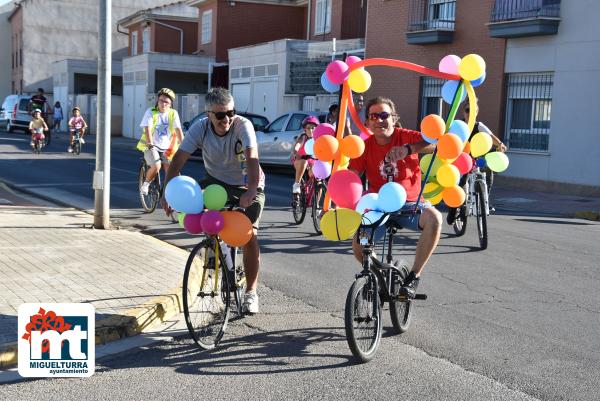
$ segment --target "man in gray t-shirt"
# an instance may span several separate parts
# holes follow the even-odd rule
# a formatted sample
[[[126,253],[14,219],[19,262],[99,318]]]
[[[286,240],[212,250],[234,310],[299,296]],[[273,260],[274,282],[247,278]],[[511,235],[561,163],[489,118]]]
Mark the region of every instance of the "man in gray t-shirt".
[[[191,125],[179,149],[173,158],[165,180],[165,184],[180,173],[191,154],[197,149],[201,149],[207,174],[201,183],[202,189],[211,184],[220,184],[226,189],[230,201],[238,197],[240,207],[245,208],[245,213],[253,224],[253,237],[243,248],[243,260],[245,269],[247,286],[244,302],[244,307],[247,313],[259,313],[258,297],[256,291],[258,281],[259,261],[259,247],[257,233],[258,225],[265,201],[264,188],[264,175],[259,165],[257,139],[251,121],[235,114],[234,100],[229,91],[223,88],[213,88],[207,93],[205,105],[208,116]],[[166,212],[170,214],[171,210],[163,196],[161,202]]]

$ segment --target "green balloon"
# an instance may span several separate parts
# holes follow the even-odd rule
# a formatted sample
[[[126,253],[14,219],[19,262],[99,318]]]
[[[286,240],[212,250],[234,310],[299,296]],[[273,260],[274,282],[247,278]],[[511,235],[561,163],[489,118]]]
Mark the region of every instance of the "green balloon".
[[[183,228],[184,228],[184,219],[186,214],[181,212],[179,212],[177,218],[178,216],[178,222],[180,227]]]
[[[491,152],[485,155],[485,160],[487,165],[492,171],[497,172],[503,172],[508,168],[509,164],[509,160],[506,154],[499,152]]]
[[[204,206],[209,210],[219,210],[223,208],[227,200],[227,193],[225,189],[220,185],[216,184],[212,184],[207,187],[204,191],[203,195],[204,201]]]

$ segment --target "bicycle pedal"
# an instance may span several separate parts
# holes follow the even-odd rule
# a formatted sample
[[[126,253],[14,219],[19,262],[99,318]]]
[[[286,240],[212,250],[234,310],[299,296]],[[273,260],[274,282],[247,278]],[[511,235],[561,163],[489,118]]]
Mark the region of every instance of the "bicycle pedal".
[[[417,300],[427,300],[427,298],[428,298],[426,294],[416,294],[414,299]]]

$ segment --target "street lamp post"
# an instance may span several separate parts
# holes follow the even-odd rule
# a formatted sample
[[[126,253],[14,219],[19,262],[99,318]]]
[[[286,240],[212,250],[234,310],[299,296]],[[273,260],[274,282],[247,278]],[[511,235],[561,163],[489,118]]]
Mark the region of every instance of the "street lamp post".
[[[111,124],[111,84],[112,58],[111,54],[112,12],[112,0],[100,0],[99,31],[98,84],[97,107],[96,158],[96,166],[93,179],[93,186],[95,194],[94,228],[110,229],[110,146]]]

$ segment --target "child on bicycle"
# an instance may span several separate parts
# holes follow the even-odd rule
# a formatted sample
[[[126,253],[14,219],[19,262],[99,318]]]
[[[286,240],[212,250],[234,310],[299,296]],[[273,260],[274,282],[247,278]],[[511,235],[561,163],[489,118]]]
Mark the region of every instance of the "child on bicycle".
[[[310,139],[312,139],[314,130],[319,123],[318,117],[313,116],[308,116],[303,120],[301,125],[304,131],[297,139],[293,149],[291,161],[295,169],[295,181],[292,188],[293,194],[300,194],[300,181],[307,167],[313,165],[315,160],[307,156],[304,147],[305,143]]]
[[[45,138],[44,131],[48,131],[48,127],[46,123],[42,117],[42,113],[40,109],[35,109],[32,114],[33,114],[32,120],[29,125],[29,130],[31,134],[31,141],[30,145],[34,147],[34,139],[42,140]]]
[[[70,143],[68,148],[68,152],[71,153],[73,152],[73,144],[75,132],[76,130],[80,130],[80,141],[83,145],[84,141],[83,138],[85,131],[88,126],[87,124],[81,115],[80,108],[76,106],[72,110],[73,115],[70,119],[68,123],[70,135]]]

